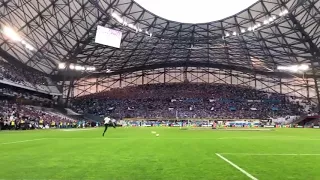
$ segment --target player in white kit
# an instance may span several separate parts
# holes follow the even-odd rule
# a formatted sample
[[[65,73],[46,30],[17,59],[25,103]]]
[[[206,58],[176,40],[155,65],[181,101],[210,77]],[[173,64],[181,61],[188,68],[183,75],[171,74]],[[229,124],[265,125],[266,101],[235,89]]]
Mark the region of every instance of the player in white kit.
[[[112,119],[108,117],[105,117],[104,120],[105,130],[104,128],[103,137],[108,128],[108,126],[114,126],[112,127],[116,128],[116,122],[115,124],[116,120],[114,119]]]

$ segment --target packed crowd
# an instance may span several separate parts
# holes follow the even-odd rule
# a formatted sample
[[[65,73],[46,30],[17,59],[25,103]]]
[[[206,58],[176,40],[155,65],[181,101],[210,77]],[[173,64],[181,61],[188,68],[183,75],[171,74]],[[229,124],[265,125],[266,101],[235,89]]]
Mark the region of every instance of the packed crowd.
[[[233,121],[225,121],[209,120],[205,120],[201,119],[203,120],[192,121],[188,120],[122,120],[117,122],[118,125],[125,126],[131,126],[152,127],[157,127],[161,126],[174,127],[212,127],[212,125],[215,125],[223,127],[227,127],[242,126],[240,127],[249,126],[262,126],[267,124],[257,120]]]
[[[72,127],[76,126],[77,121],[62,115],[51,112],[47,112],[40,110],[35,109],[35,107],[24,105],[19,104],[12,102],[7,101],[9,100],[0,100],[0,130],[8,129],[12,130],[17,129],[30,129],[50,127],[58,127],[63,128]]]
[[[31,86],[36,84],[41,85],[47,85],[48,83],[47,79],[46,78],[43,74],[38,73],[34,71],[34,72],[29,71],[22,68],[19,68],[11,64],[7,63],[3,61],[0,61],[0,78],[5,79],[12,82],[22,85],[24,85]]]
[[[108,91],[85,96],[75,99],[72,103],[73,108],[79,112],[84,113],[100,115],[109,115],[124,118],[140,117],[143,118],[213,118],[226,119],[263,119],[273,117],[283,117],[289,115],[299,115],[304,113],[304,107],[297,102],[288,101],[289,97],[278,93],[269,93],[256,90],[252,88],[236,85],[219,84],[197,83],[177,83],[173,84],[159,84],[143,85],[132,87],[119,88]]]

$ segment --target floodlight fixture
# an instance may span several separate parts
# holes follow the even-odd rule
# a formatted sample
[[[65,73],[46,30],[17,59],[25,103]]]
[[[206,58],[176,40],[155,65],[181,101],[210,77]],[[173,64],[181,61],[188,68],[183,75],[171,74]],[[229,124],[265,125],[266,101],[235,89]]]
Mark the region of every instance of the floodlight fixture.
[[[74,69],[78,71],[82,69],[83,68],[79,65],[75,65],[75,68]]]
[[[303,71],[307,71],[309,68],[309,66],[305,64],[303,64],[299,66],[299,69]]]
[[[70,64],[69,67],[72,71],[73,70],[75,69],[75,65],[74,64]]]
[[[309,66],[305,64],[302,64],[300,65],[283,66],[278,66],[277,69],[280,70],[292,72],[304,72],[308,70],[309,68]]]
[[[34,47],[27,43],[26,42],[25,47],[31,51],[35,50],[34,49]]]
[[[91,71],[95,71],[97,69],[95,67],[87,66],[88,67],[83,67],[84,69],[82,70]]]
[[[21,37],[11,28],[6,26],[4,26],[2,32],[3,30],[3,34],[7,36],[9,38],[14,41],[22,41]]]
[[[58,69],[65,69],[66,68],[66,64],[64,63],[59,63],[58,65]]]
[[[286,16],[284,15],[288,14],[288,10],[286,9],[284,10],[279,13],[279,16]]]
[[[112,18],[113,17],[120,23],[124,23],[124,20],[117,14],[113,12],[112,14]]]

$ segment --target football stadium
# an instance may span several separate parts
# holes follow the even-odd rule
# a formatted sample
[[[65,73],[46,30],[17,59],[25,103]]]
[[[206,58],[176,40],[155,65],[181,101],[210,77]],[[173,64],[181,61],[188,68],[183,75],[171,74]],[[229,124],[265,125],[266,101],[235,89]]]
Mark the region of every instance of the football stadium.
[[[220,1],[204,0],[0,0],[0,180],[216,180],[320,180],[320,94],[320,0],[226,0]]]

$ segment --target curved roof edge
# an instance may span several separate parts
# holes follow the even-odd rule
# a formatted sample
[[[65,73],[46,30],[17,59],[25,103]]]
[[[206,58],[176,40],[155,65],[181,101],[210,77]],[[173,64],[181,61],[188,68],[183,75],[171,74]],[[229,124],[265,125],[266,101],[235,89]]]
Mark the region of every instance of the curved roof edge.
[[[217,20],[213,21],[206,22],[200,23],[190,23],[180,22],[172,20],[167,19],[156,14],[155,14],[152,12],[145,8],[137,2],[134,0],[132,0],[137,6],[154,16],[162,19],[166,21],[175,23],[191,25],[202,25],[206,24],[219,22],[229,19],[233,17],[241,14],[242,13],[243,13],[254,6],[261,2],[260,0],[256,0],[258,1],[254,3],[245,9],[241,11],[240,11],[237,13],[229,16],[222,19]]]

